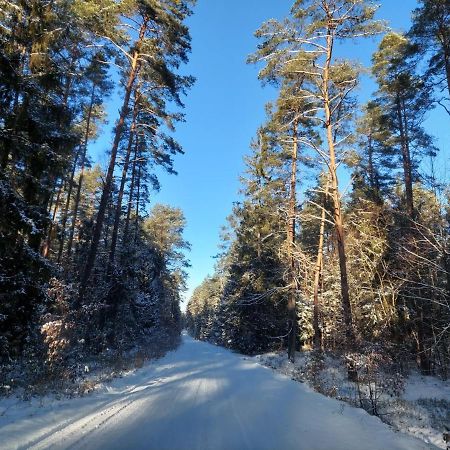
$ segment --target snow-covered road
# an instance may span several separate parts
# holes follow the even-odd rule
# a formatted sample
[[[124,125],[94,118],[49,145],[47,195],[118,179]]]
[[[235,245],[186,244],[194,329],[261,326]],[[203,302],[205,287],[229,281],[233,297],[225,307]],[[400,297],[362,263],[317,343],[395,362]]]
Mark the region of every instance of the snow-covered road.
[[[287,378],[229,351],[183,336],[183,343],[176,351],[121,379],[116,380],[102,390],[84,398],[51,402],[39,408],[14,404],[0,416],[0,449],[99,449],[192,450],[203,449],[243,450],[248,449],[343,450],[398,449],[411,450],[431,448],[422,442],[393,431],[378,419],[338,401],[319,395],[304,385]]]

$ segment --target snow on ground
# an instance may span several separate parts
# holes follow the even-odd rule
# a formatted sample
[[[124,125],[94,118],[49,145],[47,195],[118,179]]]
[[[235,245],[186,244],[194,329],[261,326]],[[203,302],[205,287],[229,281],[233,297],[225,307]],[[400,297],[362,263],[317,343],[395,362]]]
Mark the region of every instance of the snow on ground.
[[[412,401],[416,401],[420,399],[442,399],[450,401],[450,382],[445,382],[434,377],[426,376],[422,376],[417,373],[413,373],[408,378],[404,393],[402,397],[406,400]]]
[[[380,417],[385,422],[391,425],[394,429],[418,438],[429,444],[439,448],[446,449],[446,445],[443,439],[443,432],[450,428],[450,383],[434,377],[421,375],[414,370],[404,381],[404,389],[400,391],[398,396],[385,392],[380,388],[377,400]],[[328,396],[340,399],[355,405],[360,405],[357,385],[347,380],[346,368],[341,360],[327,355],[321,368],[314,373],[311,369],[311,352],[296,353],[295,365],[289,362],[285,352],[271,352],[250,359],[283,374],[294,380],[302,382]],[[365,386],[360,387],[363,391]]]
[[[0,401],[0,445],[2,449],[100,449],[241,450],[249,449],[298,450],[416,450],[434,447],[407,435],[397,433],[377,418],[345,403],[319,394],[305,384],[294,381],[261,365],[253,360],[212,345],[196,341],[185,335],[180,347],[163,358],[106,385],[87,397],[59,400],[49,397],[23,402],[11,397]]]

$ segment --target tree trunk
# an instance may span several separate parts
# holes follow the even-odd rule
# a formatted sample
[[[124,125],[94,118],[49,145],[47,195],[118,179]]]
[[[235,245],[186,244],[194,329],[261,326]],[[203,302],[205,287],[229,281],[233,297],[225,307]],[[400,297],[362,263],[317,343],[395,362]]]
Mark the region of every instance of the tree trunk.
[[[93,82],[91,97],[87,118],[86,122],[86,126],[84,138],[83,143],[83,147],[81,155],[81,166],[76,195],[73,211],[72,221],[69,236],[67,250],[67,254],[70,258],[71,254],[74,234],[80,199],[85,167],[87,150],[88,142],[89,141],[90,127],[91,122],[95,96],[96,83]],[[60,246],[60,253],[62,253],[62,246]],[[68,208],[68,202],[67,205]],[[67,216],[67,210],[66,213]],[[63,240],[62,243],[63,246]]]
[[[73,186],[78,158],[82,151],[83,165],[85,159],[87,146],[89,135],[90,125],[93,108],[95,89],[95,83],[93,83],[89,107],[85,134],[83,142],[83,150],[80,149],[75,158],[73,169],[71,175],[71,179],[69,184],[66,202],[62,218],[61,227],[60,243],[59,244],[58,259],[56,260],[60,263],[64,247],[65,241],[66,227],[70,202],[72,195]]]
[[[79,299],[76,306],[79,306],[83,301],[89,279],[93,269],[101,236],[108,201],[111,191],[118,148],[122,136],[125,119],[128,113],[130,98],[139,69],[139,49],[144,38],[147,27],[147,21],[144,21],[140,28],[139,36],[134,46],[135,49],[131,60],[129,76],[127,81],[123,103],[120,114],[119,120],[115,129],[115,135],[113,143],[109,165],[101,198],[96,221],[94,228],[91,245],[87,258],[86,264],[81,278]]]
[[[136,243],[138,239],[139,235],[139,215],[140,195],[141,174],[142,167],[141,169],[141,164],[139,164],[138,167],[137,188],[136,207],[135,230],[134,242]]]
[[[123,235],[123,240],[127,239],[129,230],[129,226],[131,215],[132,204],[134,188],[136,176],[136,169],[138,154],[138,135],[136,134],[133,164],[131,181],[129,193],[129,197],[127,209],[127,214],[125,222],[124,230]]]
[[[76,171],[76,168],[78,160],[79,152],[77,153],[74,160],[70,178],[68,186],[67,196],[64,209],[62,214],[62,218],[60,228],[59,248],[58,253],[57,261],[59,264],[61,259],[65,238],[65,228],[67,223],[68,211],[72,194],[74,179]]]
[[[58,210],[60,199],[61,194],[63,189],[63,185],[66,184],[61,179],[61,183],[59,188],[57,194],[54,207],[53,210],[52,218],[50,223],[46,241],[44,245],[41,253],[44,258],[47,258],[50,250],[52,237],[53,229],[55,223],[56,215]]]
[[[447,284],[446,288],[447,296],[448,301],[450,301],[450,247],[447,251],[444,246],[443,255],[443,263],[444,269],[446,273],[446,280]]]
[[[406,118],[404,116],[404,110],[402,106],[401,100],[399,95],[397,95],[396,103],[397,111],[397,115],[401,144],[402,159],[404,175],[405,193],[407,213],[410,219],[414,219],[414,203],[413,194],[412,171],[407,130]]]
[[[339,191],[339,186],[337,174],[337,167],[335,149],[335,141],[333,137],[333,126],[331,112],[329,89],[330,71],[333,48],[333,37],[331,33],[334,24],[330,22],[327,37],[327,57],[323,73],[323,94],[325,114],[325,120],[329,157],[330,185],[333,204],[333,213],[337,246],[338,252],[340,269],[341,289],[342,302],[346,337],[349,348],[353,347],[355,336],[349,291],[346,256],[344,228]]]
[[[48,205],[48,211],[47,209],[48,214],[50,214],[53,206],[53,202],[55,201],[55,193],[59,192],[59,187],[57,191],[58,183],[60,180],[61,184],[63,183],[63,179],[56,178],[51,193]]]
[[[414,204],[413,189],[412,168],[407,117],[406,108],[403,100],[398,93],[396,100],[397,114],[401,143],[402,160],[403,164],[406,204],[407,213],[410,220],[410,233],[414,233],[414,229],[413,225],[416,215]],[[419,365],[422,372],[429,375],[430,361],[425,346],[425,325],[423,319],[423,307],[415,302],[414,307],[418,316],[415,326],[417,334],[417,356],[419,360]]]
[[[47,239],[43,247],[42,256],[46,257],[51,246],[52,236],[54,221],[56,213],[56,208],[54,216],[53,214],[53,219],[49,226],[49,229],[47,235]],[[66,84],[64,88],[64,92],[62,104],[65,109],[66,109],[73,80],[73,76],[69,75],[66,81]],[[69,192],[71,191],[71,187],[73,182],[73,178],[75,170],[78,153],[76,153],[74,163],[73,169],[71,174],[71,178],[69,184]],[[61,125],[61,115],[58,124],[59,128]],[[60,255],[58,253],[58,264],[60,260]],[[58,195],[58,200],[61,193],[59,190]],[[65,210],[63,213],[63,219],[66,213]],[[67,181],[63,184],[67,185]],[[67,197],[70,199],[70,196]],[[72,61],[73,64],[73,58]],[[51,201],[51,195],[50,198]]]
[[[288,253],[290,270],[289,279],[288,317],[289,328],[288,339],[288,357],[291,362],[295,362],[295,356],[297,337],[297,317],[296,304],[297,286],[295,268],[295,259],[294,254],[296,235],[296,223],[297,201],[296,196],[297,174],[298,144],[298,124],[296,120],[293,125],[293,141],[291,167],[289,210],[288,227]]]
[[[450,96],[450,43],[447,37],[448,35],[448,28],[444,25],[440,31],[441,39],[440,38],[444,56],[444,62],[446,74],[447,87],[449,96]],[[447,110],[447,111],[450,115],[450,111]]]
[[[133,141],[135,135],[137,112],[138,114],[138,105],[139,95],[136,89],[134,102],[133,115],[130,130],[129,140],[128,141],[127,150],[122,172],[120,188],[119,189],[112,233],[108,267],[108,272],[112,271],[112,265],[114,264],[117,242],[119,226],[122,209],[122,201],[124,193],[127,176],[131,154]]]
[[[319,291],[320,281],[322,276],[323,258],[324,235],[325,231],[326,213],[326,207],[329,190],[329,181],[327,180],[323,204],[322,207],[320,228],[319,235],[319,239],[314,276],[314,293],[313,302],[314,306],[313,313],[313,325],[314,333],[313,342],[315,350],[323,350],[323,345],[322,332],[320,326],[320,314]]]

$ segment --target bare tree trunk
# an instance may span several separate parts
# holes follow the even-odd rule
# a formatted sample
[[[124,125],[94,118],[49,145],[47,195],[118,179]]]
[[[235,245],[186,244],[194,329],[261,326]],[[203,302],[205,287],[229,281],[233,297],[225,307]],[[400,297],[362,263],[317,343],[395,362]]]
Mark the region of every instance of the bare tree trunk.
[[[51,242],[53,237],[53,229],[54,221],[56,214],[56,209],[55,209],[52,222],[50,224],[47,236],[47,239],[43,247],[42,256],[47,257],[49,250],[51,246]],[[63,100],[63,105],[66,109],[72,84],[73,80],[73,76],[68,76],[64,91]],[[71,187],[73,182],[74,173],[76,166],[76,164],[78,153],[76,153],[74,161],[73,169],[71,174],[71,178],[69,184],[69,192],[71,191]],[[60,197],[61,191],[58,191],[58,202]],[[65,188],[67,184],[67,178],[64,184]],[[63,214],[63,222],[66,212],[66,210]],[[60,255],[58,255],[58,264],[60,260]],[[59,121],[59,126],[61,126],[61,121]],[[67,199],[70,199],[69,195]]]
[[[445,66],[446,74],[447,87],[449,96],[450,96],[450,43],[447,38],[446,42],[443,42],[442,44],[444,56],[444,62]],[[443,32],[440,34],[445,36],[448,32],[448,29],[444,28],[443,27]],[[450,110],[446,109],[447,113],[450,114]]]
[[[414,204],[413,189],[412,172],[412,168],[407,118],[406,109],[403,101],[398,94],[396,99],[397,117],[399,128],[401,144],[402,159],[404,175],[405,194],[406,200],[406,208],[408,216],[410,220],[410,233],[414,233],[413,225],[416,215]],[[425,325],[423,319],[423,305],[418,305],[415,301],[415,308],[418,315],[418,318],[414,325],[415,325],[417,336],[417,355],[420,367],[423,373],[428,374],[430,367],[430,362],[425,347]]]
[[[345,238],[338,179],[337,174],[337,167],[335,149],[335,141],[333,137],[333,126],[331,114],[330,99],[329,90],[330,70],[333,47],[333,37],[330,32],[333,28],[333,23],[330,23],[327,38],[327,58],[323,72],[323,92],[326,130],[329,155],[330,186],[333,203],[333,213],[337,246],[339,259],[341,286],[341,293],[347,343],[350,348],[354,345],[355,337],[349,290],[347,268],[345,244]]]
[[[62,213],[62,218],[60,228],[59,247],[57,261],[59,264],[61,259],[65,237],[65,229],[67,221],[69,207],[72,194],[73,186],[76,170],[78,159],[79,153],[78,151],[74,159],[70,179],[68,185],[67,197],[66,199],[65,206]]]
[[[108,250],[109,244],[108,240],[110,232],[111,225],[111,218],[113,214],[114,205],[113,192],[111,192],[110,195],[107,205],[105,217],[105,226],[103,230],[103,236],[104,248],[105,254]]]
[[[140,195],[141,175],[141,171],[142,169],[140,163],[138,166],[137,187],[136,208],[135,227],[135,231],[134,242],[136,243],[139,236],[139,215]]]
[[[94,105],[95,93],[96,85],[93,81],[90,104],[86,121],[86,126],[81,157],[81,165],[80,174],[78,180],[77,191],[73,211],[72,221],[69,236],[67,250],[67,254],[70,258],[71,253],[78,211],[85,168],[86,160],[87,149],[89,138],[93,107]],[[60,251],[62,254],[62,246],[60,246]],[[67,203],[67,207],[69,206]]]
[[[48,214],[50,214],[53,206],[53,203],[55,199],[55,193],[59,192],[59,187],[57,190],[59,180],[62,186],[63,182],[63,179],[56,178],[54,184],[50,197],[48,207],[48,211],[47,209]]]
[[[58,209],[60,201],[60,197],[65,183],[61,179],[61,183],[59,188],[57,194],[54,207],[53,210],[52,218],[50,223],[46,241],[44,245],[41,253],[44,258],[48,257],[52,239],[53,230]]]
[[[128,203],[127,210],[127,214],[124,227],[123,238],[124,240],[128,238],[129,226],[131,215],[132,203],[135,183],[136,175],[136,168],[138,156],[138,151],[139,141],[137,133],[136,135],[134,153],[134,158],[133,162],[131,182],[130,186]]]
[[[322,277],[324,239],[326,216],[326,205],[329,192],[329,181],[327,180],[323,203],[322,207],[320,228],[319,235],[319,240],[316,261],[314,276],[314,287],[313,302],[314,306],[313,313],[313,325],[314,333],[313,342],[315,350],[323,350],[323,343],[322,334],[320,326],[320,312],[319,293],[320,281]]]
[[[88,111],[86,127],[85,134],[82,147],[76,155],[69,185],[68,190],[66,202],[62,218],[61,227],[61,231],[57,263],[60,263],[64,247],[65,241],[66,227],[68,216],[68,214],[72,193],[77,164],[79,155],[82,153],[82,164],[84,167],[85,156],[86,158],[87,144],[89,139],[90,125],[93,108],[94,101],[95,87],[95,83],[93,83],[89,107]]]
[[[135,89],[135,96],[132,121],[130,129],[126,155],[122,171],[121,182],[118,195],[113,227],[112,233],[108,267],[108,272],[110,272],[114,263],[117,244],[119,226],[122,209],[122,201],[124,193],[127,176],[131,154],[133,141],[135,137],[136,121],[138,110],[139,93]]]
[[[106,209],[113,182],[113,177],[119,143],[122,137],[123,129],[126,117],[128,113],[131,94],[140,66],[139,62],[140,48],[147,29],[147,21],[144,21],[140,28],[139,36],[134,46],[134,50],[130,64],[130,70],[126,86],[124,99],[119,119],[115,129],[115,137],[113,143],[109,165],[102,194],[92,239],[91,245],[84,270],[81,278],[79,299],[76,306],[79,306],[83,301],[88,282],[93,269],[101,236],[102,229],[104,221]]]
[[[290,272],[289,277],[289,281],[288,316],[289,329],[288,338],[288,357],[290,361],[295,362],[295,356],[297,337],[297,317],[296,304],[297,286],[295,268],[295,259],[294,255],[296,235],[296,223],[297,201],[296,196],[297,174],[298,144],[298,123],[296,120],[293,125],[293,141],[291,167],[290,192],[289,204],[288,233],[288,246],[289,268]]]
[[[447,285],[446,287],[447,297],[450,302],[450,246],[448,243],[447,246],[444,242],[443,255],[443,265],[446,275],[446,279]],[[445,247],[449,247],[448,249]]]

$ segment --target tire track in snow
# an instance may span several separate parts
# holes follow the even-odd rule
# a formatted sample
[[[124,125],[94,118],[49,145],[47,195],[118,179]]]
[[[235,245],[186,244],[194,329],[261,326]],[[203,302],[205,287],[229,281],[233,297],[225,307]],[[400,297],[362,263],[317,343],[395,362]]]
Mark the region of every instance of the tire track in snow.
[[[98,430],[102,427],[110,420],[130,407],[136,400],[135,395],[149,388],[163,384],[167,377],[162,377],[155,380],[145,382],[131,387],[119,395],[126,396],[113,401],[109,400],[105,402],[95,406],[89,414],[72,420],[68,420],[23,446],[20,449],[38,450],[51,448],[57,446],[58,448],[73,449],[92,433]],[[83,434],[71,442],[75,435],[81,432]]]

